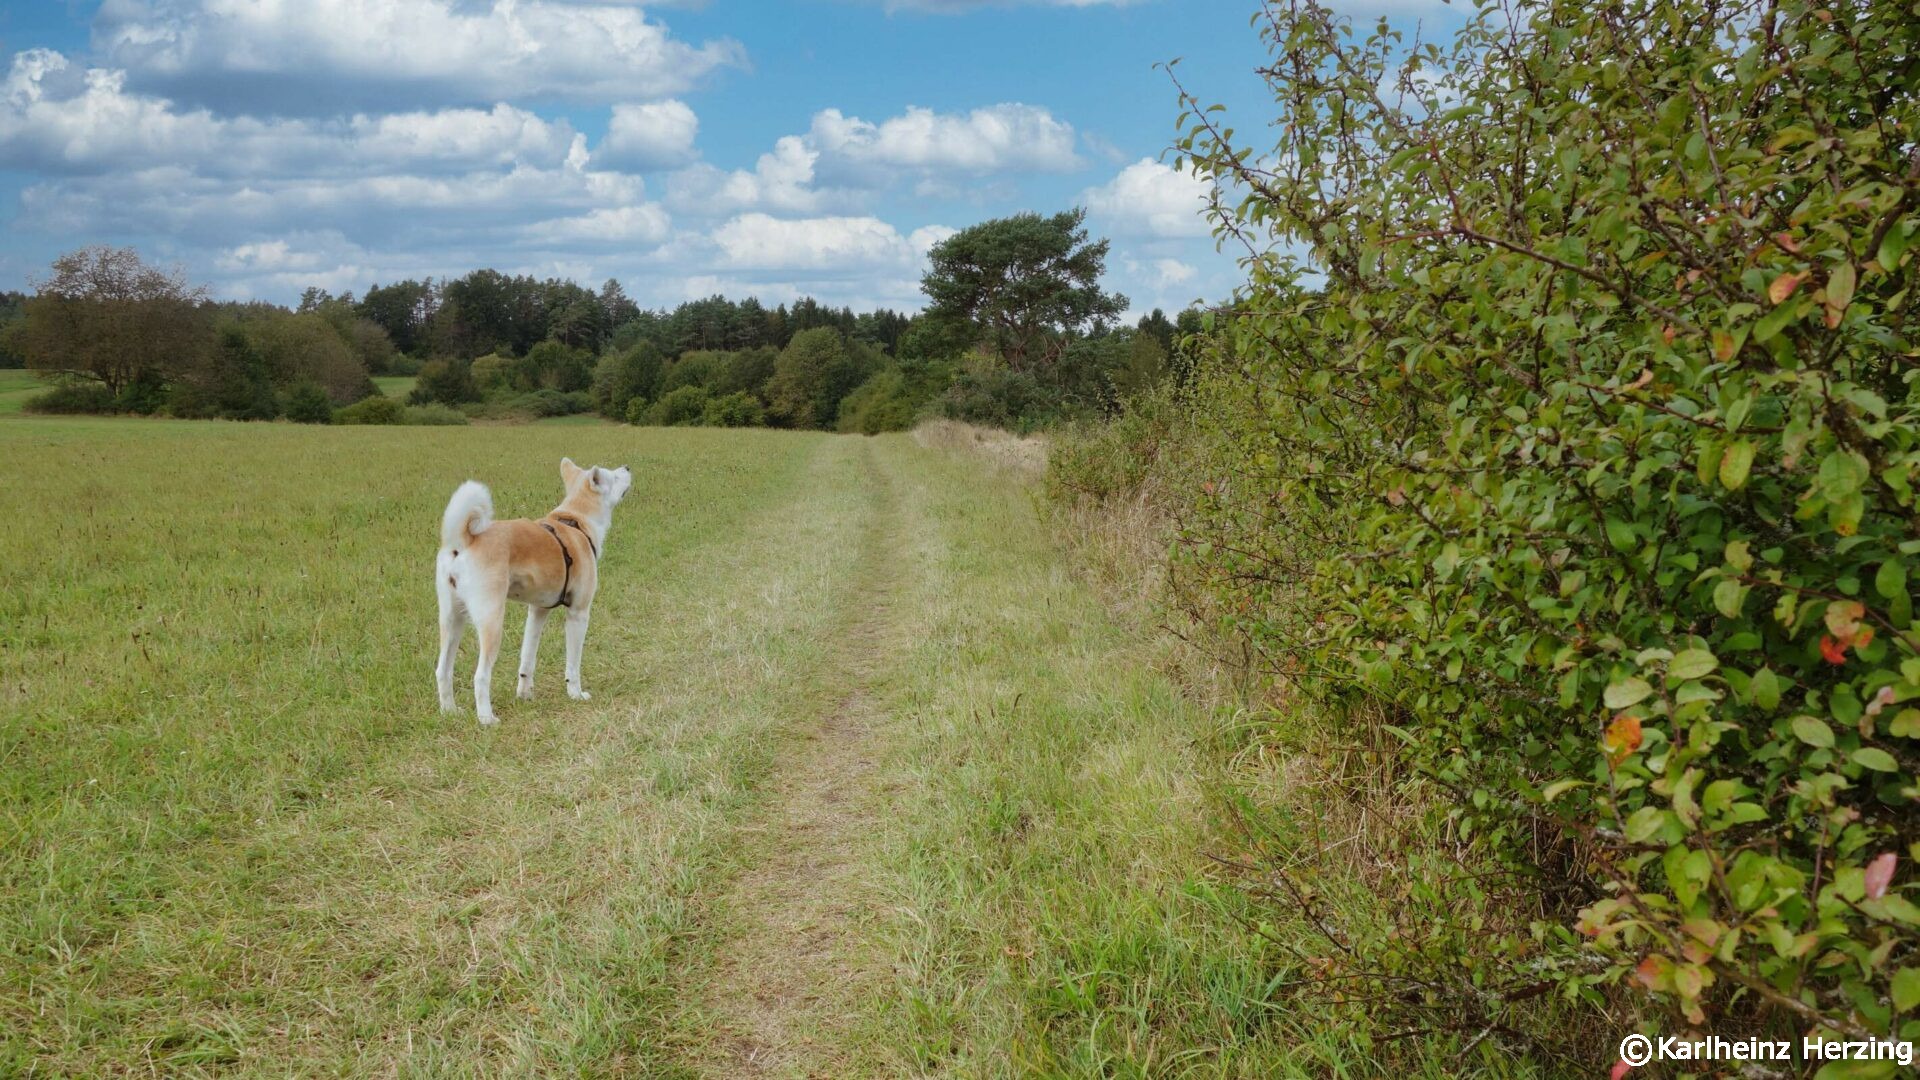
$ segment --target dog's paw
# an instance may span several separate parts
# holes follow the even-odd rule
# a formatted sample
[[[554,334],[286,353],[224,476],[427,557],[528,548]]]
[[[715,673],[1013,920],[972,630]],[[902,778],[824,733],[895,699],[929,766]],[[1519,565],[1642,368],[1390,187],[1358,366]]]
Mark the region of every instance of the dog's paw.
[[[484,727],[496,726],[499,722],[498,716],[490,713],[477,716],[479,724]]]
[[[532,687],[530,683],[525,683],[516,689],[515,697],[519,699],[529,701],[533,700],[535,695]]]
[[[591,694],[583,689],[569,688],[569,697],[575,700],[584,701],[591,700]]]
[[[439,700],[439,708],[442,713],[447,714],[457,713],[459,710],[456,701],[450,697]]]

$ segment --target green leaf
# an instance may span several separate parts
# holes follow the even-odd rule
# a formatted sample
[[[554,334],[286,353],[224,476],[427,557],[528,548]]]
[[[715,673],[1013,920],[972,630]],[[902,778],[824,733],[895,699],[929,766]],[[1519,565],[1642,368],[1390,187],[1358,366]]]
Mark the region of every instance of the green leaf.
[[[1920,1004],[1920,968],[1910,967],[1902,967],[1891,979],[1891,997],[1897,1011],[1904,1012],[1911,1010],[1916,1004]]]
[[[1746,483],[1754,457],[1754,446],[1750,440],[1742,438],[1734,441],[1727,449],[1720,462],[1718,473],[1721,484],[1730,490],[1737,490]]]
[[[1748,587],[1735,578],[1724,578],[1716,584],[1712,595],[1715,608],[1723,615],[1729,618],[1738,618],[1741,613],[1745,598],[1749,591]]]
[[[1891,599],[1906,593],[1907,574],[1903,563],[1897,559],[1889,559],[1881,564],[1875,576],[1874,583],[1875,590],[1884,598]]]
[[[1907,245],[1903,228],[1897,225],[1888,230],[1881,242],[1876,254],[1877,259],[1883,269],[1891,273],[1896,270]]]
[[[1796,737],[1804,743],[1819,748],[1828,748],[1834,746],[1834,737],[1831,728],[1823,721],[1815,717],[1804,715],[1793,718],[1791,728]]]
[[[1763,667],[1755,673],[1750,680],[1749,691],[1755,705],[1764,710],[1771,711],[1778,707],[1783,688],[1780,678],[1768,667]]]
[[[1816,481],[1816,490],[1827,500],[1836,502],[1858,493],[1868,477],[1869,469],[1866,460],[1858,454],[1837,450],[1825,456],[1822,460]]]
[[[1638,677],[1629,677],[1609,685],[1604,692],[1604,702],[1609,709],[1618,710],[1627,708],[1647,698],[1652,692],[1652,686],[1646,681]]]
[[[1724,556],[1727,563],[1739,572],[1744,573],[1752,567],[1753,559],[1749,549],[1750,545],[1747,541],[1733,541],[1726,544],[1724,551]]]
[[[1569,790],[1575,787],[1584,786],[1585,781],[1573,780],[1560,780],[1547,785],[1542,790],[1543,801],[1550,803]]]
[[[1657,807],[1649,806],[1635,811],[1624,824],[1624,832],[1629,840],[1637,843],[1646,842],[1661,831],[1672,813]]]
[[[1882,772],[1898,772],[1898,763],[1887,751],[1873,747],[1867,747],[1855,751],[1850,758],[1854,763],[1873,771]]]
[[[1712,652],[1704,649],[1687,649],[1677,654],[1669,664],[1668,673],[1670,679],[1679,680],[1689,680],[1702,678],[1717,669],[1718,661]]]
[[[1835,310],[1843,310],[1850,305],[1856,286],[1856,272],[1851,262],[1842,262],[1830,272],[1826,288],[1827,306]]]

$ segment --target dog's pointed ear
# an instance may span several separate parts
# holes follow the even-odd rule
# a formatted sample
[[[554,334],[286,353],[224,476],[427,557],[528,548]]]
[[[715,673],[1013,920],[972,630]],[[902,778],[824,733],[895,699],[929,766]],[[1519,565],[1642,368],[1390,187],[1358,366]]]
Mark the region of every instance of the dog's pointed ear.
[[[604,472],[601,468],[596,466],[589,471],[589,485],[594,492],[604,492],[606,488],[606,477]]]
[[[563,457],[560,464],[560,469],[564,486],[570,488],[576,478],[582,470],[571,461],[570,457]]]

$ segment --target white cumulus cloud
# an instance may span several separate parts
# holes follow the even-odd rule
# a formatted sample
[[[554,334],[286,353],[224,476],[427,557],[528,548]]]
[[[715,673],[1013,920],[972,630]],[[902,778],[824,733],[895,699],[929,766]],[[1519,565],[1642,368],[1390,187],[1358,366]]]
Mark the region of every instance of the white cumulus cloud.
[[[595,162],[626,169],[649,169],[682,164],[693,159],[698,120],[692,109],[680,100],[668,100],[638,104],[618,104],[613,107],[606,136],[594,151]]]
[[[894,268],[917,261],[919,255],[913,242],[899,233],[892,225],[873,217],[822,217],[799,219],[777,219],[762,213],[748,213],[730,220],[715,230],[713,237],[729,264],[739,268],[797,270]]]
[[[956,174],[971,177],[1065,171],[1080,167],[1074,128],[1042,107],[1006,102],[964,113],[943,114],[916,107],[876,123],[829,108],[815,114],[806,133],[780,137],[771,152],[761,155],[753,169],[724,171],[702,162],[681,171],[669,180],[669,202],[684,212],[717,216],[752,210],[813,214],[859,207],[865,193],[883,189],[901,178],[917,178],[916,190],[929,196],[948,197]]]
[[[322,120],[218,116],[204,108],[183,109],[166,99],[128,91],[125,71],[99,68],[82,69],[57,52],[37,48],[14,56],[0,103],[0,164],[16,168],[81,173],[181,165],[207,175],[242,175],[253,178],[409,169],[436,172],[525,163],[554,165],[564,162],[577,135],[565,121],[548,121],[528,111],[502,103],[487,109],[463,108]]]
[[[726,38],[694,46],[676,39],[637,5],[531,0],[477,4],[444,0],[105,0],[94,22],[94,48],[114,64],[130,71],[136,86],[161,88],[169,96],[226,110],[269,108],[281,112],[339,112],[399,99],[417,104],[469,104],[527,98],[599,103],[660,97],[689,90],[717,68],[744,62],[742,47]]]
[[[1208,184],[1190,173],[1179,171],[1147,157],[1125,167],[1109,183],[1083,191],[1081,199],[1103,225],[1120,235],[1166,238],[1200,237],[1211,234],[1205,213]]]
[[[1010,171],[1065,171],[1079,167],[1073,127],[1043,108],[1019,103],[1003,103],[960,114],[940,114],[926,108],[910,107],[901,115],[875,123],[848,116],[833,108],[815,114],[809,133],[811,144],[825,154],[851,162],[914,169],[952,169],[975,173]]]

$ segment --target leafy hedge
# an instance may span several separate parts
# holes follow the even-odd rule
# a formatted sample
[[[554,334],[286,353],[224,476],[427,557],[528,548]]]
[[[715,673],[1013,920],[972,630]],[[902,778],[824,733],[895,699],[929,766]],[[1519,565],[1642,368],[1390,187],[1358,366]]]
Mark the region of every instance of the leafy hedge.
[[[1920,856],[1920,634],[1912,620],[1920,557],[1913,289],[1920,228],[1920,18],[1911,2],[1520,1],[1503,16],[1482,13],[1449,48],[1409,45],[1384,28],[1360,39],[1312,3],[1268,5],[1278,145],[1257,155],[1186,91],[1182,161],[1240,200],[1215,207],[1222,240],[1246,243],[1251,283],[1217,322],[1220,407],[1203,413],[1228,456],[1197,492],[1180,542],[1180,572],[1208,595],[1211,618],[1314,693],[1391,702],[1409,761],[1454,797],[1453,835],[1530,883],[1540,899],[1531,924],[1491,929],[1461,962],[1523,976],[1482,991],[1595,1000],[1610,983],[1642,987],[1694,1025],[1731,1014],[1791,1027],[1920,1036],[1920,912],[1911,862]]]

